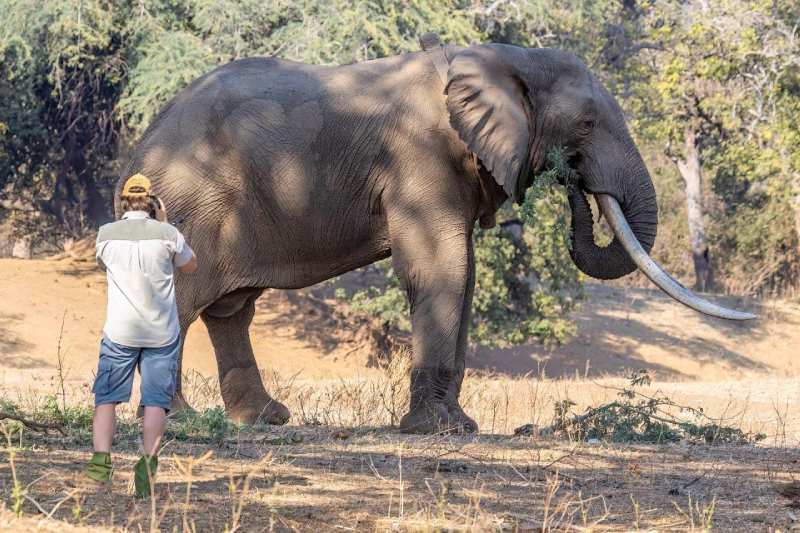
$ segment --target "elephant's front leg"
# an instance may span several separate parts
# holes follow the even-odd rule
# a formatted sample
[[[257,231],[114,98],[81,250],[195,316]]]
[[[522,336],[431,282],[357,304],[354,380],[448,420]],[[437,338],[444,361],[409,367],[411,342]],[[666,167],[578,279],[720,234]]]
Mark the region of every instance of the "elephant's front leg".
[[[471,238],[468,243],[468,258],[469,264],[466,291],[462,306],[459,332],[456,345],[453,376],[450,383],[446,400],[450,424],[460,432],[473,433],[478,431],[478,424],[465,413],[460,404],[459,398],[465,374],[466,362],[466,353],[468,341],[468,333],[470,325],[472,299],[475,283],[474,251]]]
[[[452,382],[455,375],[460,372],[459,381],[463,375],[463,356],[459,367],[456,363],[456,355],[462,328],[463,311],[471,294],[471,263],[469,247],[471,232],[468,224],[458,223],[439,227],[421,224],[406,227],[402,235],[392,237],[393,262],[406,290],[411,310],[413,353],[409,412],[400,420],[401,431],[415,433],[430,433],[458,429],[456,421],[451,420],[449,408]]]
[[[291,415],[285,406],[271,397],[264,388],[252,349],[249,333],[249,327],[254,315],[256,299],[261,291],[257,291],[252,293],[234,293],[222,298],[203,312],[201,316],[207,328],[214,348],[217,361],[221,392],[228,417],[238,422],[252,424],[258,421],[274,424],[285,424]]]

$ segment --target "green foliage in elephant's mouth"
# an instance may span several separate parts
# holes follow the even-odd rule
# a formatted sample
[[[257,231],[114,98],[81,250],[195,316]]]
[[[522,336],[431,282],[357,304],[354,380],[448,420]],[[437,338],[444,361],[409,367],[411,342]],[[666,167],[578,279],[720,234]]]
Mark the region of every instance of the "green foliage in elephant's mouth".
[[[548,152],[546,169],[534,177],[521,206],[505,205],[498,215],[499,225],[493,229],[476,232],[476,289],[473,303],[472,340],[482,344],[501,346],[517,345],[535,339],[546,344],[561,343],[575,333],[575,324],[568,318],[583,296],[581,278],[569,255],[570,238],[569,225],[568,188],[574,186],[575,173],[567,164],[564,148],[557,148]]]

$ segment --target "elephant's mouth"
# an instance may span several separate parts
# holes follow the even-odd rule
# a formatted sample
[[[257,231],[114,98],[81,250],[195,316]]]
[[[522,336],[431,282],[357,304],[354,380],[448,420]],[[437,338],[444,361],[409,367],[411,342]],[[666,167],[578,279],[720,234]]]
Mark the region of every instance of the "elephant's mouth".
[[[640,242],[616,199],[609,194],[599,193],[593,193],[601,212],[611,227],[615,236],[615,241],[618,242],[639,270],[643,272],[653,283],[674,299],[692,309],[711,316],[731,320],[751,320],[757,317],[753,314],[730,309],[718,305],[701,298],[678,282],[651,258]],[[584,195],[583,191],[575,194]]]

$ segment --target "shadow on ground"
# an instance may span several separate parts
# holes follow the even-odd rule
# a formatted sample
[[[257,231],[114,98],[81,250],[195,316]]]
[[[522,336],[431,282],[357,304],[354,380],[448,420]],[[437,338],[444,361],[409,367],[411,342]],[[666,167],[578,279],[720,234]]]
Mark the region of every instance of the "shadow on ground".
[[[544,373],[551,377],[593,376],[619,373],[626,369],[646,369],[661,379],[682,379],[690,377],[674,368],[640,357],[644,348],[667,350],[673,355],[703,364],[718,364],[733,370],[770,371],[769,365],[756,361],[748,351],[732,349],[738,338],[750,343],[764,337],[765,331],[758,322],[732,322],[705,316],[682,307],[658,290],[610,287],[599,284],[586,284],[586,300],[575,317],[578,334],[564,345],[548,349],[536,343],[504,349],[477,347],[470,352],[469,363],[472,368],[516,376]],[[707,296],[724,305],[752,311],[763,316],[767,313],[758,303],[745,304],[740,298]],[[691,329],[684,330],[678,325],[672,326],[659,314],[670,313],[679,324],[692,323]],[[788,320],[788,316],[776,317],[773,310],[770,318]]]
[[[468,366],[473,369],[511,376],[538,375],[543,373],[552,378],[619,374],[629,369],[646,369],[661,379],[684,379],[696,377],[685,373],[674,364],[670,366],[656,357],[644,358],[642,352],[662,353],[701,365],[709,364],[733,371],[770,371],[771,366],[748,351],[748,347],[768,334],[763,322],[767,320],[793,324],[796,319],[778,309],[740,298],[711,295],[707,297],[724,305],[756,312],[762,319],[747,323],[730,322],[701,315],[681,306],[656,289],[625,288],[589,283],[586,287],[586,299],[574,316],[578,334],[563,345],[549,348],[537,343],[499,349],[475,345],[468,351]],[[331,297],[334,291],[327,285],[299,291],[267,291],[257,303],[255,327],[282,328],[327,355],[345,352],[370,336],[362,330],[369,324],[367,320],[350,316]],[[349,280],[351,285],[360,281]]]
[[[0,312],[0,352],[3,358],[3,364],[18,369],[27,369],[47,367],[51,367],[53,365],[44,360],[26,355],[22,355],[19,353],[30,351],[35,345],[21,338],[10,330],[7,326],[16,322],[22,322],[25,315],[17,313],[8,313]]]
[[[790,524],[784,507],[792,502],[777,494],[776,485],[797,475],[796,449],[746,446],[668,445],[599,445],[492,435],[464,437],[403,436],[386,429],[363,430],[344,440],[333,438],[335,428],[298,427],[306,439],[301,445],[273,446],[241,438],[210,449],[214,456],[193,467],[191,478],[187,477],[186,460],[204,455],[209,446],[190,442],[172,443],[162,457],[155,518],[163,531],[193,525],[198,531],[230,529],[236,521],[243,530],[294,529],[329,531],[343,528],[366,529],[445,527],[540,529],[546,524],[555,529],[597,521],[605,528],[618,530],[636,527],[683,529],[710,521],[716,530],[787,528]],[[20,451],[15,458],[15,470],[28,495],[48,513],[60,500],[66,500],[55,513],[56,520],[134,529],[150,527],[151,505],[134,501],[125,491],[135,455],[134,448],[115,454],[117,473],[112,492],[76,494],[66,482],[78,475],[88,452],[58,449],[54,441],[36,451]],[[0,465],[0,483],[5,501],[10,501],[12,482],[9,462]],[[40,513],[28,500],[23,505],[24,513]]]

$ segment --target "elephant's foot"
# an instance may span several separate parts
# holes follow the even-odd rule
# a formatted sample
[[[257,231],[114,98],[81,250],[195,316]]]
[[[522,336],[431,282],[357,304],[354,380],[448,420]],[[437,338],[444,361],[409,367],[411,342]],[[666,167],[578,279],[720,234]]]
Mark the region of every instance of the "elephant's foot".
[[[402,417],[399,427],[402,433],[432,434],[446,432],[452,430],[448,422],[449,417],[447,408],[444,403],[439,402],[423,403]]]
[[[410,373],[410,405],[409,412],[400,420],[400,430],[405,433],[425,433],[429,434],[450,432],[455,429],[450,423],[450,418],[446,402],[446,395],[451,377],[449,372],[438,369],[422,368],[413,368]]]
[[[281,403],[267,396],[266,400],[262,399],[258,401],[252,400],[250,405],[226,407],[226,413],[229,419],[241,424],[253,425],[258,423],[274,425],[282,425],[288,422],[291,416],[288,408]]]
[[[466,414],[458,403],[449,403],[447,406],[448,414],[449,418],[448,423],[453,429],[455,431],[459,433],[477,433],[479,428],[475,420]]]
[[[290,419],[290,412],[286,406],[270,397],[263,386],[260,375],[256,367],[235,368],[228,371],[221,384],[221,391],[226,410],[227,416],[235,422],[249,425],[260,423],[279,425],[285,424]]]

